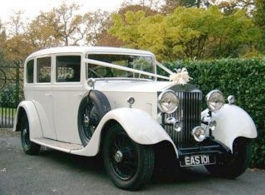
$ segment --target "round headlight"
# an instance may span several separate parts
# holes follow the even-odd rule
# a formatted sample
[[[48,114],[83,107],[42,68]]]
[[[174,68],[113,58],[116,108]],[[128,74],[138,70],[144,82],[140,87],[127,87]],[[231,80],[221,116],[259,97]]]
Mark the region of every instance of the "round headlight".
[[[208,93],[206,97],[207,101],[208,108],[212,111],[217,111],[222,108],[225,102],[225,100],[222,93],[218,90],[212,90],[212,91]]]
[[[175,112],[178,107],[179,103],[179,99],[175,93],[174,91],[168,90],[161,93],[158,98],[158,106],[161,111],[169,114]]]

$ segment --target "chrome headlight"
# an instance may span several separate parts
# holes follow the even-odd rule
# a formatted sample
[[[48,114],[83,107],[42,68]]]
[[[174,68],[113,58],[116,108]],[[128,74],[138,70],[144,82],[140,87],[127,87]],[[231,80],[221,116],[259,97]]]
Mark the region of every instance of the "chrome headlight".
[[[205,135],[205,130],[200,126],[198,126],[192,129],[192,134],[194,137],[194,138],[197,142],[201,142],[206,138]]]
[[[179,103],[179,99],[175,92],[171,90],[166,90],[159,95],[158,100],[158,107],[162,112],[167,113],[169,114],[175,112],[178,107]]]
[[[210,110],[211,111],[217,111],[222,108],[225,102],[224,96],[223,95],[221,91],[217,90],[213,90],[209,92],[206,97],[208,107]]]

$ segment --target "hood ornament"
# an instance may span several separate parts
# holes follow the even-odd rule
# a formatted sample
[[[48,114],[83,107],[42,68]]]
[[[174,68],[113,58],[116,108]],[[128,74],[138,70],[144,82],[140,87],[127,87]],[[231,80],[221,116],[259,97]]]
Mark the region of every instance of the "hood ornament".
[[[172,73],[170,76],[170,81],[178,85],[184,85],[188,83],[192,78],[190,77],[186,68],[181,68],[183,69],[178,69],[177,68],[176,73]]]

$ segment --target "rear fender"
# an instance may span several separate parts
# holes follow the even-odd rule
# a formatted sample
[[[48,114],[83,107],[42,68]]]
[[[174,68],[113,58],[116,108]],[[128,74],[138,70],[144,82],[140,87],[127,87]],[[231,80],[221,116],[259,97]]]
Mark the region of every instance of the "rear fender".
[[[87,146],[83,149],[78,151],[71,151],[72,153],[82,155],[93,156],[97,154],[99,150],[101,135],[102,130],[105,124],[110,120],[114,120],[120,124],[132,140],[139,144],[146,145],[151,145],[159,143],[163,141],[169,141],[174,148],[177,156],[178,156],[177,150],[170,137],[169,136],[157,121],[156,121],[147,113],[141,110],[132,108],[119,108],[110,111],[103,117]]]
[[[21,120],[23,114],[26,114],[28,119],[30,131],[30,139],[39,138],[39,137],[43,137],[43,134],[41,124],[38,113],[34,104],[32,101],[23,101],[18,105],[17,110],[17,112],[15,117],[15,121],[13,131],[18,131],[20,130],[19,127]]]
[[[219,140],[233,151],[233,143],[235,139],[239,137],[252,138],[256,138],[257,136],[257,132],[256,127],[252,119],[246,111],[245,111],[241,108],[235,105],[233,105],[225,104],[219,111],[215,113],[213,111],[212,116],[212,120],[214,120],[217,122],[217,126],[215,130],[212,133],[216,140]],[[202,113],[202,117],[208,113],[208,110],[206,110]]]

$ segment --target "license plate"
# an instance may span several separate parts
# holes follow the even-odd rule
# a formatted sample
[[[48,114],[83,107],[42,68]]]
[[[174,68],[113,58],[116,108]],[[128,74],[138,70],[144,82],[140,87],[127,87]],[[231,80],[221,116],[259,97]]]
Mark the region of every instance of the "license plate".
[[[211,155],[193,155],[191,156],[183,156],[180,160],[180,166],[184,167],[193,166],[205,165],[216,164],[216,160],[215,156]]]

